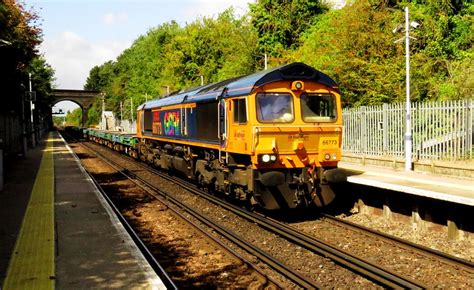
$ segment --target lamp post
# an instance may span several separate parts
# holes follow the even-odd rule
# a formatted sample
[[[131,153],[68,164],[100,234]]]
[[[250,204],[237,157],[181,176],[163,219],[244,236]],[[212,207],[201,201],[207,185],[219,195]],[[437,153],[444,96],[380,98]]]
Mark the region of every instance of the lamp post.
[[[168,85],[164,86],[160,86],[163,88],[166,88],[167,95],[171,94],[170,93],[170,86]]]
[[[105,93],[100,93],[102,101],[102,105],[101,122],[100,129],[103,130],[107,130],[107,121],[105,115]]]
[[[406,72],[406,119],[405,142],[405,171],[412,171],[412,151],[413,143],[412,139],[411,120],[411,114],[410,91],[410,52],[409,48],[410,38],[415,39],[409,35],[410,27],[417,28],[421,25],[416,22],[409,22],[409,11],[408,7],[405,7],[405,36],[394,42],[399,42],[405,40]],[[392,31],[395,33],[399,32],[402,26],[399,26]]]
[[[124,102],[120,101],[120,119],[121,125],[122,127],[123,117],[123,103]]]
[[[22,145],[23,158],[26,158],[27,150],[27,130],[26,126],[25,107],[25,103],[26,89],[24,84],[22,82],[21,87],[21,115],[22,131],[22,135],[23,147]]]
[[[133,108],[133,99],[134,98],[130,97],[130,101],[131,105],[130,109],[131,113],[131,119],[132,125],[134,121]]]
[[[36,144],[35,136],[34,119],[33,111],[35,107],[34,108],[33,99],[33,93],[32,88],[31,73],[29,73],[29,94],[30,110],[31,134],[32,143],[32,147],[34,148]]]

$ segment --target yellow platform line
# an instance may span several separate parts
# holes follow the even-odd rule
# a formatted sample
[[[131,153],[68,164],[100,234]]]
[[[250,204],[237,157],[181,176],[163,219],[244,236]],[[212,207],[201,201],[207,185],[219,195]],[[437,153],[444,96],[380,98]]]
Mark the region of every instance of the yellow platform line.
[[[52,135],[50,132],[28,205],[9,265],[6,278],[3,285],[4,290],[13,289],[54,289],[55,285],[54,278],[55,273],[54,230],[54,179],[53,142]]]

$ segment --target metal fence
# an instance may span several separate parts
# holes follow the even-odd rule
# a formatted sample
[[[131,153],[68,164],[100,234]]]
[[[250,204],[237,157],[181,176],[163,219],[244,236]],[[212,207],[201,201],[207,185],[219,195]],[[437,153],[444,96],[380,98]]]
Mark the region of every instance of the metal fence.
[[[461,100],[459,101],[447,101],[420,103],[411,103],[411,118],[413,141],[413,158],[420,160],[456,160],[473,159],[473,140],[474,100]],[[343,152],[348,153],[367,156],[373,156],[404,157],[404,140],[406,119],[405,103],[396,103],[377,106],[343,109],[344,126],[343,145]]]

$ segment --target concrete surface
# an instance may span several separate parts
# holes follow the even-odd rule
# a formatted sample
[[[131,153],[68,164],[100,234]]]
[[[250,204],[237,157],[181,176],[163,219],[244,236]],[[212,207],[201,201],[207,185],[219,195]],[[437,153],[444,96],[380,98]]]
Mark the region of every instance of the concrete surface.
[[[160,280],[135,246],[132,241],[92,182],[79,166],[78,162],[71,153],[60,137],[58,133],[54,132],[54,143],[55,199],[55,231],[56,239],[55,262],[56,271],[55,275],[56,289],[88,289],[109,288],[142,289],[166,289]],[[0,290],[5,279],[9,263],[35,181],[44,150],[45,140],[41,140],[37,147],[29,151],[25,159],[19,158],[10,164],[5,165],[5,183],[3,191],[0,191],[0,247]]]
[[[406,193],[416,195],[472,206],[474,205],[474,180],[470,179],[464,179],[426,173],[412,172],[408,172],[386,168],[345,162],[340,162],[339,167],[345,169],[349,176],[348,181],[353,183],[382,188]]]
[[[58,289],[89,288],[133,288],[148,289],[165,288],[160,279],[146,262],[133,243],[117,219],[113,215],[93,183],[81,170],[77,161],[55,132],[54,152],[56,179],[56,222],[57,233],[56,284]]]

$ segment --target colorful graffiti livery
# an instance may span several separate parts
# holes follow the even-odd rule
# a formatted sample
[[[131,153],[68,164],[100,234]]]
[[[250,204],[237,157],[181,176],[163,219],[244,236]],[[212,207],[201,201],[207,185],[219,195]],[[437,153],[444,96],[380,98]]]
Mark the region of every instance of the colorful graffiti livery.
[[[160,118],[160,112],[156,111],[157,112],[153,112],[153,121],[152,130],[153,134],[163,135],[162,134],[162,126]]]
[[[178,111],[166,111],[164,115],[164,134],[167,136],[179,136],[181,135],[180,128],[180,112]]]

